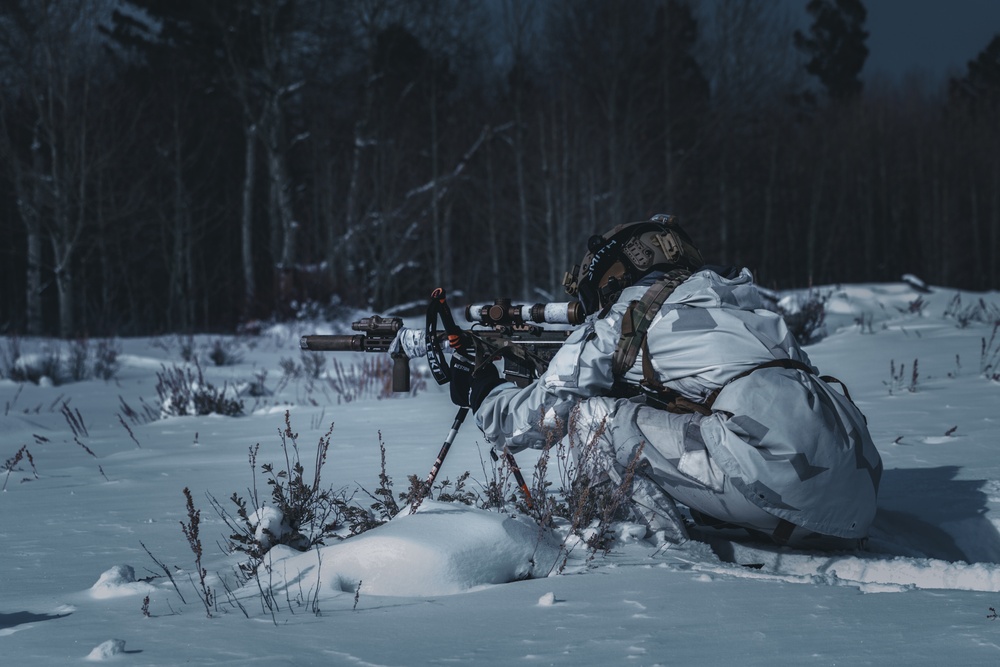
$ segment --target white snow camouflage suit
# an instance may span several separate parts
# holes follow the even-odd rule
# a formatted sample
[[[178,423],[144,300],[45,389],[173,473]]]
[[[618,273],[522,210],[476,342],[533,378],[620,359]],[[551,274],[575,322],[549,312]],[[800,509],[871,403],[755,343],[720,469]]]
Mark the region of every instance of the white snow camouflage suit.
[[[667,540],[680,541],[687,537],[672,499],[712,518],[769,533],[782,523],[824,535],[853,539],[865,536],[874,518],[882,464],[861,412],[847,398],[813,373],[780,367],[762,368],[734,380],[736,376],[775,359],[791,359],[811,364],[779,315],[766,309],[749,271],[745,268],[732,280],[706,269],[695,273],[673,291],[652,321],[647,333],[648,348],[657,379],[666,387],[699,404],[720,388],[710,415],[672,413],[632,399],[611,397],[613,355],[620,339],[621,321],[630,301],[642,299],[646,285],[626,288],[604,317],[592,317],[565,342],[540,379],[521,389],[505,383],[491,391],[475,414],[479,426],[494,448],[540,448],[574,429],[582,442],[603,421],[600,446],[617,459],[607,467],[616,481],[642,442],[641,466],[634,480],[632,500],[652,530],[665,530]],[[643,378],[641,352],[624,378],[635,385]]]

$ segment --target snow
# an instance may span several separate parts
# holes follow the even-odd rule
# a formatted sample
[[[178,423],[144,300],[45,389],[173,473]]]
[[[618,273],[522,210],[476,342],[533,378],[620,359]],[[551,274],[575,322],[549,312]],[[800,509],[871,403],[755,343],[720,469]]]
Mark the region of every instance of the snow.
[[[117,565],[104,572],[90,590],[92,596],[96,599],[102,599],[143,594],[151,594],[156,592],[155,587],[143,582],[136,582],[134,568],[128,565]]]
[[[54,666],[92,660],[134,665],[387,665],[456,664],[651,665],[702,664],[997,664],[1000,653],[1000,487],[1000,385],[983,354],[1000,302],[999,293],[959,293],[911,278],[894,284],[825,286],[811,291],[826,298],[825,335],[806,348],[819,369],[844,381],[866,416],[885,465],[877,520],[866,551],[800,551],[709,536],[672,548],[646,541],[635,524],[617,524],[613,550],[591,557],[585,546],[561,533],[545,533],[512,506],[501,512],[430,500],[373,530],[302,553],[278,544],[267,553],[258,578],[240,579],[239,567],[247,555],[223,549],[231,531],[212,507],[210,496],[230,511],[233,492],[250,499],[255,482],[261,506],[248,508],[262,539],[288,529],[258,466],[266,461],[285,469],[281,439],[287,410],[307,477],[311,479],[313,446],[333,425],[322,485],[351,492],[362,506],[379,483],[381,441],[396,493],[407,488],[407,475],[426,476],[455,415],[446,390],[431,384],[415,396],[381,400],[370,391],[347,402],[321,378],[283,376],[288,359],[301,364],[297,338],[304,333],[347,333],[341,323],[287,325],[226,342],[243,356],[238,365],[213,367],[206,354],[219,337],[195,336],[206,381],[217,387],[247,387],[266,370],[264,395],[243,394],[244,416],[209,415],[159,418],[156,372],[182,363],[179,337],[121,339],[120,369],[113,380],[37,385],[0,379],[0,463],[26,448],[0,494],[0,650],[5,664]],[[437,479],[472,473],[468,487],[480,492],[493,472],[481,436],[467,419]],[[187,487],[199,512],[206,585],[217,595],[207,616],[194,555],[179,525],[190,521],[182,491]],[[24,363],[59,341],[19,339]],[[780,293],[786,304],[802,304],[810,291]],[[144,404],[156,409],[155,419],[131,419],[125,405],[141,416]],[[340,365],[361,364],[364,356],[337,355]],[[257,444],[258,475],[253,476],[248,453]],[[530,475],[533,457],[525,452],[517,460]],[[83,420],[75,429],[67,418],[69,411]]]
[[[432,597],[466,592],[486,586],[522,580],[532,576],[545,576],[558,562],[560,555],[557,547],[539,541],[539,528],[528,519],[474,509],[462,504],[425,501],[415,515],[406,520],[401,517],[379,528],[322,549],[319,554],[295,552],[283,547],[275,553],[269,551],[271,569],[275,571],[274,584],[281,590],[292,585],[287,578],[291,574],[295,586],[309,590],[320,588],[367,595]]]
[[[114,657],[125,653],[125,641],[118,639],[112,639],[104,642],[96,647],[84,658],[89,661],[101,661],[108,660]]]

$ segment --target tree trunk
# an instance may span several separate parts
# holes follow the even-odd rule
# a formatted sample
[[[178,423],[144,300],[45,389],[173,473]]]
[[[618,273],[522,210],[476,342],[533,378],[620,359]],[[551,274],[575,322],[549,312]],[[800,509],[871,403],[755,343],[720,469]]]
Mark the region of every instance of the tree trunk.
[[[673,116],[670,72],[671,61],[669,49],[664,48],[662,68],[663,72],[662,81],[663,115],[664,157],[664,198],[668,205],[673,209],[676,205],[675,193],[676,181],[674,157],[673,136],[674,120]],[[663,19],[662,34],[670,35],[669,11],[663,11]]]
[[[297,261],[297,250],[298,222],[295,220],[291,196],[291,180],[288,173],[285,151],[283,116],[280,109],[274,100],[266,125],[267,131],[267,163],[271,189],[272,215],[276,217],[272,222],[273,227],[280,236],[280,254],[277,261],[279,308],[284,308],[294,299],[293,288],[293,279]]]
[[[505,246],[499,243],[495,193],[497,188],[494,174],[492,142],[487,145],[486,169],[487,173],[487,225],[489,242],[488,255],[490,257],[491,267],[489,282],[491,295],[497,297],[501,295],[501,249]]]
[[[969,192],[969,202],[970,210],[969,221],[972,238],[972,243],[974,267],[973,275],[976,282],[981,283],[985,276],[983,258],[984,250],[982,240],[978,190],[975,173],[970,173],[968,178]]]
[[[995,288],[1000,282],[1000,164],[994,161],[992,174],[993,178],[991,208],[989,265],[990,269],[987,284]]]
[[[42,236],[40,228],[36,221],[25,219],[27,231],[26,278],[26,333],[31,336],[40,336],[43,332],[42,297],[42,278],[41,274],[42,258]]]
[[[280,262],[282,267],[294,271],[298,258],[298,238],[299,222],[295,220],[291,195],[291,183],[288,173],[286,160],[284,154],[274,154],[271,160],[271,167],[277,196],[276,201],[280,217],[282,234],[282,252]]]
[[[327,259],[331,278],[335,280],[342,276],[348,279],[348,286],[353,288],[351,274],[349,269],[356,261],[357,254],[354,249],[358,246],[353,232],[358,222],[358,192],[360,187],[361,169],[361,155],[366,142],[363,131],[366,126],[364,120],[358,120],[355,124],[354,138],[349,182],[344,206],[343,221],[344,235],[341,243],[332,227],[328,235]],[[347,263],[349,267],[342,267],[341,258]]]
[[[43,260],[42,227],[39,217],[39,209],[42,199],[40,180],[42,169],[41,155],[36,141],[32,153],[34,179],[30,204],[24,200],[24,192],[19,199],[19,207],[26,229],[27,238],[26,295],[27,334],[32,335],[41,335],[44,329],[42,299],[42,264]]]
[[[544,194],[544,225],[546,233],[545,243],[547,272],[545,288],[550,295],[554,293],[557,283],[557,267],[555,247],[555,239],[556,235],[553,186],[552,182],[553,176],[551,164],[554,160],[555,132],[553,127],[553,137],[551,143],[545,141],[547,132],[543,108],[538,111],[538,127],[540,142],[539,150]]]
[[[241,255],[244,286],[242,316],[245,321],[254,317],[257,304],[257,290],[253,258],[253,198],[255,182],[257,135],[257,124],[248,124],[246,130],[245,163],[245,172],[242,191],[241,232]]]
[[[807,284],[812,288],[815,279],[818,243],[821,223],[821,215],[827,168],[825,160],[821,159],[816,171],[811,192],[806,240],[806,272]]]
[[[731,261],[729,246],[729,191],[726,166],[726,153],[724,149],[722,155],[719,160],[718,165],[719,172],[717,177],[718,183],[718,241],[719,247],[718,261],[726,263]]]
[[[441,282],[435,284],[442,284],[448,286],[449,291],[455,284],[454,272],[455,266],[451,235],[453,204],[450,199],[445,205],[442,220],[443,231],[441,252],[444,259],[440,277]]]
[[[444,252],[445,238],[448,232],[443,228],[438,199],[438,187],[439,169],[436,80],[432,66],[430,76],[430,138],[431,178],[431,217],[432,239],[432,262],[431,273],[434,287],[442,287],[450,291],[452,284],[444,282],[444,275],[443,266],[445,262],[450,262],[452,258]]]
[[[69,267],[57,269],[55,276],[58,296],[59,312],[59,334],[61,338],[67,339],[73,336],[75,332],[74,310],[73,277]]]
[[[761,239],[759,246],[760,258],[759,262],[761,278],[767,279],[770,266],[770,251],[775,242],[773,238],[774,216],[774,207],[778,159],[777,161],[778,143],[776,138],[771,139],[767,182],[764,193],[764,206]]]
[[[556,121],[557,109],[553,108],[553,127],[558,127],[561,138],[561,156],[559,178],[559,230],[557,235],[558,245],[559,271],[564,272],[569,270],[575,261],[571,248],[575,249],[576,237],[583,231],[573,228],[579,226],[570,224],[577,219],[571,212],[570,179],[571,168],[570,159],[568,104],[563,87],[561,123]],[[556,273],[561,287],[562,273]]]
[[[529,243],[537,239],[530,227],[524,165],[525,159],[525,152],[523,135],[524,131],[522,121],[520,91],[515,91],[514,109],[515,117],[515,140],[514,144],[515,156],[515,165],[518,199],[518,208],[520,225],[519,244],[519,271],[521,280],[520,293],[521,298],[528,298],[531,292],[531,269],[529,249]]]

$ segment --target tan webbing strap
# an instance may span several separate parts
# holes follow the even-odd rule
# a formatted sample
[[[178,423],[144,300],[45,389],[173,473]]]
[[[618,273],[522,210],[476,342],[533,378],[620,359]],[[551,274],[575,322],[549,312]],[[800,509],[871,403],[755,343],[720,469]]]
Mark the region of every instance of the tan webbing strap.
[[[640,384],[650,391],[660,394],[662,408],[672,412],[710,414],[714,403],[724,385],[710,394],[704,403],[696,403],[666,388],[659,382],[652,364],[646,334],[653,320],[671,293],[692,274],[687,269],[676,269],[666,274],[663,279],[648,288],[639,301],[631,301],[622,319],[621,334],[613,359],[613,375],[616,384],[622,384],[625,374],[634,364],[640,350],[643,352],[642,363],[643,379]],[[803,362],[792,359],[775,359],[758,365],[739,374],[727,381],[726,385],[759,370],[774,367],[798,370],[811,374],[815,374],[812,368]],[[845,384],[832,376],[824,375],[819,378],[827,383],[834,382],[840,384],[847,399],[853,402]]]
[[[640,300],[631,302],[623,317],[621,329],[622,333],[613,360],[613,377],[619,381],[634,363],[640,349],[648,349],[646,342],[646,334],[653,320],[665,301],[675,289],[691,275],[690,271],[683,269],[676,269],[667,273],[664,278],[648,288]],[[655,381],[655,375],[651,366],[648,353],[643,353],[644,379]]]
[[[660,391],[666,388],[659,382],[652,364],[648,346],[648,339],[643,336],[642,345],[643,356],[642,359],[643,379],[642,384],[649,388]]]

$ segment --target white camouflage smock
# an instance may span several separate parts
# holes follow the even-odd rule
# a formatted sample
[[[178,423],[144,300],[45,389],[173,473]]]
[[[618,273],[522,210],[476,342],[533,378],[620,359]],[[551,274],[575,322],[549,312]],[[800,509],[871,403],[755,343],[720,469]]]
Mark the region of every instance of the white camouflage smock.
[[[709,415],[675,414],[627,399],[609,398],[613,382],[612,359],[620,337],[620,323],[630,301],[642,299],[646,286],[628,287],[603,318],[592,317],[566,341],[542,377],[523,389],[505,383],[491,392],[475,414],[489,443],[516,451],[528,447],[540,448],[565,435],[571,424],[571,413],[606,420],[605,435],[622,465],[641,442],[650,473],[644,476],[683,505],[700,504],[699,497],[720,499],[696,510],[722,515],[733,502],[723,496],[728,493],[794,525],[821,534],[849,538],[864,537],[874,517],[881,462],[861,412],[843,395],[814,374],[792,369],[766,367],[733,381],[736,376],[775,359],[794,359],[812,366],[779,315],[767,310],[748,270],[729,280],[708,269],[695,273],[674,290],[653,320],[646,336],[652,363],[659,382],[689,399],[702,403],[713,391],[721,389]],[[635,385],[642,379],[641,352],[625,378]]]

